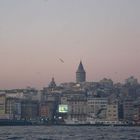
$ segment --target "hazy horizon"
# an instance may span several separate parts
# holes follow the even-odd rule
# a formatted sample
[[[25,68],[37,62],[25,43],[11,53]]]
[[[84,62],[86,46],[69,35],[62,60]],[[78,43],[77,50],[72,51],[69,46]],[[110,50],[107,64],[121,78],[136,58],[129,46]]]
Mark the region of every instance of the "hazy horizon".
[[[40,88],[47,86],[53,76],[55,79],[56,83],[71,82],[75,82],[75,73],[81,59],[87,74],[87,81],[98,81],[104,78],[104,77],[109,78],[116,82],[118,81],[122,82],[127,78],[132,75],[140,80],[140,67],[139,63],[140,57],[140,0],[107,0],[103,1],[97,0],[52,0],[0,0],[0,65],[1,66],[0,73],[0,89],[11,88],[24,88],[28,86]],[[64,64],[59,59],[59,58],[64,59]]]

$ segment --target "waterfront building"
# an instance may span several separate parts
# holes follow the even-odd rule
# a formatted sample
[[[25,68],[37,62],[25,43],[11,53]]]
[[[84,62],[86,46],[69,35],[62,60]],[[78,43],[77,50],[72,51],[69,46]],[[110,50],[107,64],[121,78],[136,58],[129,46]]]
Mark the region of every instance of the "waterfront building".
[[[0,94],[0,119],[5,119],[6,117],[6,113],[5,109],[6,103],[6,95],[4,94]]]
[[[36,120],[39,116],[39,105],[38,101],[26,100],[22,100],[21,105],[21,119],[26,120]]]
[[[124,116],[123,117],[125,121],[132,121],[133,120],[134,112],[134,100],[130,99],[125,99],[123,102],[123,114]]]
[[[72,97],[67,100],[68,110],[67,119],[70,120],[74,120],[80,122],[86,122],[87,116],[87,99],[85,97],[79,96],[74,96]]]
[[[57,108],[56,105],[57,107],[56,102],[52,101],[46,101],[48,102],[41,103],[40,108],[40,116],[41,118],[45,118],[49,120],[49,121],[53,121],[54,119],[54,117],[56,113]]]
[[[133,109],[133,120],[136,124],[140,125],[140,98],[137,98],[137,100],[135,100],[133,104],[134,104]]]
[[[107,107],[106,120],[109,121],[116,121],[117,123],[118,119],[118,104],[116,103],[112,104],[108,104]]]
[[[88,118],[92,120],[99,119],[105,120],[106,118],[106,112],[108,103],[108,99],[106,98],[101,98],[89,97],[87,100],[87,108]]]
[[[135,123],[140,125],[140,104],[135,104],[134,107],[134,114],[133,119],[135,122]]]
[[[49,119],[47,120],[53,121],[55,116],[56,116],[59,102],[60,98],[60,94],[55,92],[54,91],[52,95],[52,92],[48,92],[47,94],[47,91],[44,95],[45,98],[46,99],[41,102],[41,104],[40,108],[41,106],[40,111],[42,117],[43,115],[47,117]]]
[[[49,118],[49,113],[50,115],[49,111],[50,113],[49,108],[49,103],[48,105],[45,101],[44,103],[41,103],[39,109],[39,116],[42,118]]]
[[[25,97],[24,98],[24,93],[23,92],[19,92],[15,91],[17,92],[13,91],[9,91],[11,92],[6,93],[6,98],[13,98],[24,99]]]
[[[6,114],[10,115],[9,116],[9,119],[13,119],[20,120],[21,118],[21,100],[16,98],[7,97],[6,100]]]
[[[82,61],[80,61],[80,63],[76,72],[76,82],[79,83],[87,81],[86,80],[86,73],[83,66]]]

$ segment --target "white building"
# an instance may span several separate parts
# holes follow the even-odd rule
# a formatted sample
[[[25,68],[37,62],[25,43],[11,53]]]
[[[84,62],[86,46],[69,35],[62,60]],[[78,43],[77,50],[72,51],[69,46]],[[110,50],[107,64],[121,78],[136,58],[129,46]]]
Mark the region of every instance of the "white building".
[[[118,121],[118,104],[116,103],[112,104],[108,104],[107,106],[107,110],[106,117],[107,121]]]
[[[107,98],[88,98],[87,101],[87,107],[88,119],[94,120],[97,119],[105,120],[106,116],[106,112],[107,108],[108,100]]]

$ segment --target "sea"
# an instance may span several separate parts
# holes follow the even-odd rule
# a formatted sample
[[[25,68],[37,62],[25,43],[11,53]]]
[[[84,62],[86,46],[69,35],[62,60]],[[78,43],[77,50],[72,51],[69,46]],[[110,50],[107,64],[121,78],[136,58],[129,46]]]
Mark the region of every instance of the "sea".
[[[107,127],[101,126],[0,126],[0,140],[140,140],[140,127],[123,127],[105,126]]]

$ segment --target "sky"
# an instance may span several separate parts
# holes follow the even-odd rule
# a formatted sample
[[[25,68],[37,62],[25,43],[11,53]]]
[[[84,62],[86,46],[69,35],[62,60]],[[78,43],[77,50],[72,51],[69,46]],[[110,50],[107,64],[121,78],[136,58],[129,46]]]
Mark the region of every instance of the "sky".
[[[57,84],[65,82],[75,82],[75,73],[81,59],[87,74],[87,81],[99,81],[105,77],[110,78],[115,82],[122,82],[127,78],[132,75],[140,80],[140,4],[140,0],[0,0],[0,89],[19,88],[24,88],[28,86],[37,88],[41,88],[48,85],[52,77],[54,77]],[[64,64],[59,59],[59,58],[64,59]]]

